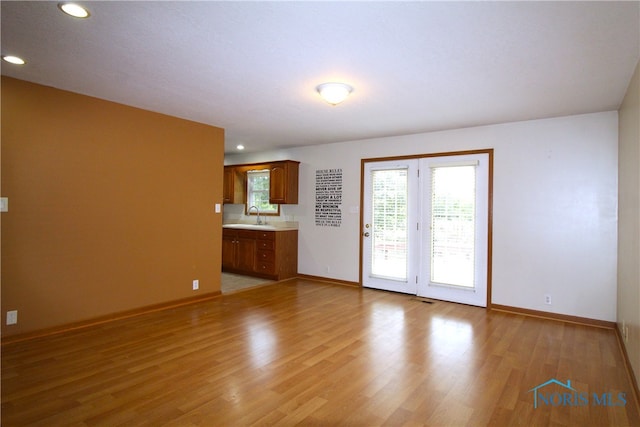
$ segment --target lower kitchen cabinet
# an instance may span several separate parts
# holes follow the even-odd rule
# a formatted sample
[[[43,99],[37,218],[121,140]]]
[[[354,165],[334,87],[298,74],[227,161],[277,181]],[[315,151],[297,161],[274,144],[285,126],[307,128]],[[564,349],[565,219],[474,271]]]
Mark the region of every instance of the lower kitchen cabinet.
[[[233,230],[233,233],[223,232],[222,265],[223,271],[230,271],[234,270],[239,271],[252,271],[255,269],[256,261],[254,254],[256,250],[256,240],[253,231],[245,230]]]
[[[243,230],[223,227],[222,266],[223,271],[267,278],[275,280],[281,280],[297,276],[297,254],[298,230],[269,231],[255,230]]]

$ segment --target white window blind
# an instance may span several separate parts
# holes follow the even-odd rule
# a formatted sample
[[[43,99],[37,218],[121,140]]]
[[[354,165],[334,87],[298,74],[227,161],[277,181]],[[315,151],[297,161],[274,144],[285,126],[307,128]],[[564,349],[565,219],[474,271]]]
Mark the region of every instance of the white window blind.
[[[431,166],[431,283],[474,288],[475,247],[476,175],[476,165],[461,165],[453,165]]]
[[[407,253],[408,231],[408,184],[407,169],[372,170],[372,184],[373,190],[372,195],[372,265],[371,276],[407,282],[408,258]]]
[[[251,206],[255,206],[259,209],[260,213],[278,213],[278,205],[272,204],[269,203],[269,186],[270,170],[256,170],[254,171],[247,171],[247,211]]]

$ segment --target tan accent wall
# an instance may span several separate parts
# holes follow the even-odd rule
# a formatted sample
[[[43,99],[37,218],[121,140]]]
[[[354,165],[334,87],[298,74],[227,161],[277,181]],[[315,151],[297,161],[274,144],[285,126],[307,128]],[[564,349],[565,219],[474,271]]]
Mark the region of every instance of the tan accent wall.
[[[618,279],[617,318],[618,326],[622,332],[623,322],[628,331],[628,339],[624,343],[635,375],[636,381],[640,383],[640,224],[640,63],[638,63],[619,112],[619,171],[618,180],[619,184],[618,235]]]
[[[1,194],[9,199],[9,212],[1,214],[1,280],[2,336],[8,336],[37,331],[158,304],[220,292],[222,215],[214,213],[214,203],[222,203],[224,129],[214,127],[2,76],[1,97]],[[18,310],[18,324],[5,326],[6,310]],[[192,291],[192,279],[200,280],[200,290]]]

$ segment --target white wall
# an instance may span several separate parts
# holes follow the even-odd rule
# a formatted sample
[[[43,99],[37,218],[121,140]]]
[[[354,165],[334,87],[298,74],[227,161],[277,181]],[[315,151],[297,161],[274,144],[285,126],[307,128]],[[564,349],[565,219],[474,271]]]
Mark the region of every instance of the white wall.
[[[283,207],[283,214],[287,219],[299,221],[299,273],[357,282],[359,278],[359,249],[360,159],[368,158],[495,148],[493,212],[493,266],[492,303],[610,321],[616,318],[617,174],[617,111],[583,115],[504,124],[405,136],[391,137],[250,154],[229,156],[224,161],[228,164],[288,159],[301,161],[299,205]],[[342,168],[344,183],[342,228],[316,227],[314,221],[314,191],[315,169]],[[553,306],[543,304],[543,294],[552,294]]]

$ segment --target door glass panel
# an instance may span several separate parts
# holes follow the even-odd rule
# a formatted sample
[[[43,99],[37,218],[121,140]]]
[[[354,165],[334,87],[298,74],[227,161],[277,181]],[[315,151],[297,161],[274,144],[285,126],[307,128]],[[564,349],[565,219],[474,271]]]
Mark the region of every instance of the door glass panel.
[[[476,210],[476,166],[446,166],[444,167],[431,167],[431,183],[432,187],[431,202],[431,283],[474,288],[474,274],[476,254],[475,242],[476,230],[475,216]]]
[[[408,231],[408,212],[407,208],[408,196],[408,176],[407,169],[373,170],[371,175],[372,187],[372,227],[371,276],[400,281],[407,281],[408,258],[407,253]]]

